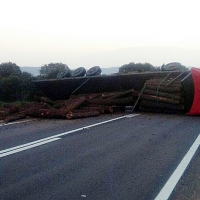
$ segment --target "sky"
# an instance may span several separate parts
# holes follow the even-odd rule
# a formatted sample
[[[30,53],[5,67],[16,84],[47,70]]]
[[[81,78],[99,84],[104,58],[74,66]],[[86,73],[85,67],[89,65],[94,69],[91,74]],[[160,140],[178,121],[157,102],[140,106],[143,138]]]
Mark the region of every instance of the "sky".
[[[39,67],[45,64],[61,62],[68,65],[72,69],[82,66],[88,68],[97,65],[101,67],[117,67],[132,62],[148,62],[155,66],[160,66],[164,63],[175,62],[179,62],[186,66],[200,67],[200,0],[93,0],[0,0],[1,9],[0,14],[0,63],[9,61],[15,63],[19,66],[28,66]]]

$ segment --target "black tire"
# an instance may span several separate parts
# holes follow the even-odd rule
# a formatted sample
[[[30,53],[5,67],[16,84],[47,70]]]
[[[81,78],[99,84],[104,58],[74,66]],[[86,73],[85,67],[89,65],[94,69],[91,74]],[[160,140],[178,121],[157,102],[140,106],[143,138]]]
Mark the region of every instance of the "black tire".
[[[161,68],[163,72],[164,71],[178,71],[182,69],[182,67],[180,63],[176,62],[171,62],[173,63],[169,63],[165,65],[163,64]]]
[[[100,67],[99,66],[95,66],[91,68],[86,72],[86,76],[93,76],[100,75],[101,71],[102,71]]]
[[[69,68],[65,68],[65,69],[57,74],[57,78],[60,78],[58,79],[63,78],[70,77],[71,76],[71,72]]]
[[[72,72],[71,76],[74,77],[83,77],[86,73],[86,69],[84,67],[80,67],[78,68]]]

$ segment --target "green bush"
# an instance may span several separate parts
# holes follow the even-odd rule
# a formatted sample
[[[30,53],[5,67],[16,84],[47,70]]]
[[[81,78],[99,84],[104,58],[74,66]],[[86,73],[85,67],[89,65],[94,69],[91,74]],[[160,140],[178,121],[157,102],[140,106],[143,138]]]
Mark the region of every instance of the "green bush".
[[[161,68],[156,68],[152,65],[148,63],[136,63],[132,62],[128,64],[126,64],[124,65],[119,68],[119,73],[135,72],[140,72],[155,71],[159,71],[160,69]]]
[[[45,79],[44,78],[50,79],[57,78],[57,74],[62,71],[66,68],[67,68],[69,67],[65,64],[61,63],[48,63],[50,64],[46,64],[42,66],[40,70],[40,74],[41,78]]]
[[[1,93],[1,100],[4,101],[10,101],[19,100],[21,97],[21,82],[22,82],[20,78],[20,77],[15,76],[13,75],[8,76],[10,77],[5,77],[1,79],[0,89]]]
[[[19,76],[21,75],[21,71],[19,65],[18,67],[15,63],[9,62],[5,62],[7,63],[1,63],[0,66],[0,76],[3,77],[9,77],[10,75]]]
[[[8,102],[17,101],[23,101],[32,100],[32,98],[36,89],[35,86],[32,81],[34,78],[30,73],[24,72],[22,73],[20,69],[16,64],[12,63],[8,62],[10,63],[2,63],[0,66],[0,101]]]

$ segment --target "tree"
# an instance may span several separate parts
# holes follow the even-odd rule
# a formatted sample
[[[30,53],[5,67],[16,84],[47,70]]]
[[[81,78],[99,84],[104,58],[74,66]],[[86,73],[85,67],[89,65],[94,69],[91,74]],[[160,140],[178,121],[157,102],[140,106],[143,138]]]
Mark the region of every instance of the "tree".
[[[14,63],[9,62],[7,63],[2,63],[0,66],[0,101],[7,101],[12,102],[10,101],[25,100],[31,100],[32,97],[35,91],[35,87],[33,82],[31,81],[35,78],[29,73],[25,72],[22,73],[19,67]]]
[[[57,74],[67,68],[69,67],[65,64],[61,63],[48,63],[50,64],[46,64],[41,67],[40,72],[40,73],[42,77],[46,77],[47,79],[56,78]]]
[[[21,82],[22,82],[20,77],[18,76],[11,75],[8,77],[3,77],[0,81],[0,92],[1,92],[0,96],[0,100],[5,101],[13,101],[20,100],[21,98]]]
[[[1,63],[0,66],[0,76],[3,77],[9,77],[10,75],[19,76],[22,74],[22,73],[19,66],[18,67],[15,63],[9,62],[5,62],[7,63]]]
[[[126,64],[124,65],[119,68],[119,72],[121,73],[134,72],[132,71],[136,72],[140,72],[153,71],[158,71],[159,69],[154,67],[154,66],[148,63],[136,63],[132,62],[128,64]]]

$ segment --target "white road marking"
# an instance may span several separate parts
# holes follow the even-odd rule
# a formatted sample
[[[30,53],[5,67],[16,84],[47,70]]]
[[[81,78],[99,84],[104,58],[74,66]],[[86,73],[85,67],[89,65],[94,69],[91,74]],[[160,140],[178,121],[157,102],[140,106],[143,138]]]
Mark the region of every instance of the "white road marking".
[[[127,115],[120,117],[109,120],[94,124],[80,128],[69,131],[59,134],[42,139],[38,140],[28,143],[14,147],[3,150],[0,151],[0,158],[9,155],[22,151],[44,144],[55,141],[62,138],[59,138],[59,137],[70,134],[76,132],[93,127],[107,123],[121,119],[126,118],[128,116],[135,117],[141,114],[130,114],[132,115]]]
[[[35,120],[33,119],[31,120],[27,120],[19,121],[15,122],[7,123],[0,124],[0,128],[2,126],[6,126],[11,125],[23,123]]]
[[[44,139],[37,140],[33,142],[28,143],[21,145],[10,148],[3,150],[0,151],[0,156],[3,152],[4,153],[12,151],[22,148],[37,144],[37,143],[41,143],[46,141],[50,141],[51,139],[48,138],[44,138]],[[55,138],[51,138],[53,139]]]
[[[199,135],[193,144],[176,169],[166,183],[160,192],[155,199],[156,200],[167,200],[171,194],[179,180],[183,174],[190,162],[198,148],[200,144],[200,135]]]
[[[41,142],[37,143],[27,146],[26,146],[19,148],[14,149],[10,151],[5,152],[0,154],[0,158],[3,157],[13,154],[23,151],[29,149],[39,146],[49,143],[53,142],[62,138],[53,138],[55,139],[48,140]]]

